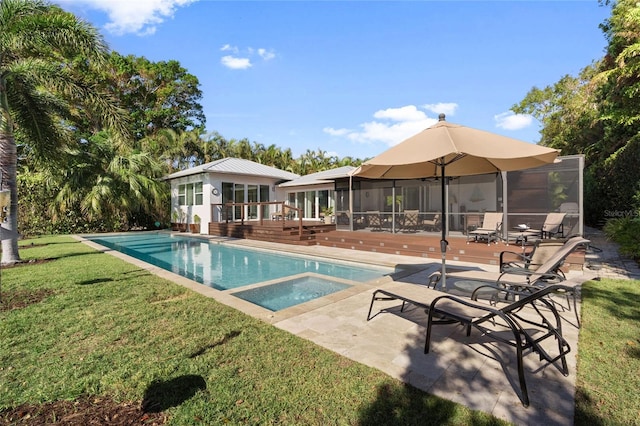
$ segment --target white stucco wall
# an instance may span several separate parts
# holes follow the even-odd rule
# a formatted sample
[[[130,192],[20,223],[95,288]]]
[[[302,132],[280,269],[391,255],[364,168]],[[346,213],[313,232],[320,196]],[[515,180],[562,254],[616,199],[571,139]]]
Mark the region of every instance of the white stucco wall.
[[[194,223],[193,218],[196,213],[201,218],[200,229],[200,233],[208,233],[208,223],[220,220],[219,213],[220,209],[212,205],[222,203],[222,183],[226,182],[245,185],[245,200],[247,200],[247,185],[264,185],[269,186],[269,201],[286,201],[286,191],[277,187],[278,179],[245,175],[236,175],[224,173],[202,173],[178,178],[171,180],[171,212],[178,211],[182,211],[186,216],[186,220],[189,224]],[[179,195],[179,185],[192,183],[203,182],[203,201],[202,205],[178,205]],[[270,206],[270,210],[276,211],[277,206]]]

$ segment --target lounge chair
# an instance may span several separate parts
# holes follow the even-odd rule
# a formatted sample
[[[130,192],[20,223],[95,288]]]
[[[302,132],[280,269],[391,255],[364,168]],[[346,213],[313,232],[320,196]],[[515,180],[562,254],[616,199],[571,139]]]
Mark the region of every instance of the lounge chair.
[[[534,244],[532,251],[525,253],[509,251],[502,251],[500,254],[500,272],[509,272],[509,270],[514,270],[518,271],[525,270],[534,272],[564,246],[567,242],[557,239],[546,239],[542,240],[537,240]],[[552,272],[564,275],[560,268],[561,264]],[[571,239],[571,245],[579,241],[581,245],[587,243],[576,239]]]
[[[524,372],[523,359],[525,352],[536,352],[542,360],[555,365],[559,360],[562,365],[556,366],[565,376],[569,373],[565,355],[570,352],[570,347],[562,335],[561,319],[553,304],[546,296],[556,291],[565,290],[569,287],[558,284],[549,286],[534,293],[524,294],[517,300],[495,306],[476,300],[456,297],[422,285],[398,282],[394,282],[385,288],[374,291],[366,320],[371,320],[374,303],[380,300],[402,300],[402,311],[408,302],[427,311],[428,317],[424,352],[428,353],[430,349],[431,331],[433,325],[440,324],[462,323],[467,326],[467,335],[469,335],[473,326],[484,334],[516,348],[518,374],[521,393],[519,396],[524,406],[529,406],[529,400]],[[540,343],[550,338],[557,341],[557,353],[551,355]],[[500,336],[498,325],[505,327],[510,331],[510,338],[504,338]],[[537,321],[522,316],[522,310],[528,307],[530,313],[539,317]],[[501,289],[506,293],[514,293],[510,290]],[[487,323],[492,323],[492,328],[486,327]],[[527,329],[520,324],[525,322]],[[497,326],[495,320],[501,320]],[[536,329],[530,329],[532,324]],[[540,335],[541,329],[544,334]]]
[[[537,247],[536,252],[540,248],[539,257],[541,261],[543,256],[547,258],[541,264],[506,262],[506,254],[519,255],[512,252],[501,252],[501,271],[497,273],[484,271],[468,271],[447,273],[447,278],[469,280],[485,281],[495,286],[509,289],[520,292],[535,292],[554,284],[567,284],[565,275],[560,269],[569,255],[578,248],[588,246],[590,241],[579,236],[575,236],[568,239],[561,245],[549,245],[550,250],[548,253],[545,247]],[[567,309],[570,310],[572,304],[578,326],[580,325],[579,314],[577,310],[577,295],[574,287],[569,290],[563,291],[567,298]],[[429,282],[439,281],[439,273],[435,272]],[[573,299],[572,303],[569,299],[570,295]],[[526,258],[523,254],[519,256]]]
[[[563,222],[567,213],[557,212],[548,213],[548,214],[540,230],[530,229],[529,232],[536,232],[542,239],[548,238],[552,238],[557,235],[561,238],[564,237],[564,229]]]
[[[408,232],[416,232],[418,228],[419,214],[419,210],[405,210],[403,216],[403,223],[402,230]]]
[[[481,227],[474,230],[470,230],[467,235],[467,243],[468,245],[472,237],[477,242],[479,238],[487,238],[487,243],[489,246],[493,239],[497,244],[502,227],[503,213],[491,212],[485,212]]]
[[[442,295],[432,301],[429,307],[424,352],[429,353],[433,325],[455,321],[467,326],[467,335],[470,335],[472,326],[485,335],[515,348],[520,391],[519,397],[524,407],[530,405],[524,369],[523,355],[530,353],[536,353],[541,361],[545,361],[547,366],[552,364],[566,377],[569,373],[566,355],[572,350],[562,334],[562,320],[554,305],[546,296],[566,287],[558,284],[519,298],[511,303],[496,307],[477,301],[467,300],[449,295]],[[541,344],[548,339],[554,340],[557,344],[557,351],[552,352]],[[537,314],[538,320],[526,319],[522,312],[526,307],[530,314]],[[500,334],[498,324],[510,331],[509,338]]]
[[[425,230],[430,231],[439,231],[440,229],[440,214],[435,214],[432,219],[424,219],[422,220],[422,224]]]

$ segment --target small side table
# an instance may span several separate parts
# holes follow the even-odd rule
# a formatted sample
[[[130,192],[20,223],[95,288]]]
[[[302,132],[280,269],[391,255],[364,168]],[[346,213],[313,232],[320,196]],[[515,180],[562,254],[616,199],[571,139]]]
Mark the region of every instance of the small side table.
[[[515,237],[516,245],[520,241],[523,251],[526,243],[529,237],[539,236],[539,232],[534,231],[530,231],[530,228],[525,228],[515,227],[513,232],[508,232],[508,237]]]

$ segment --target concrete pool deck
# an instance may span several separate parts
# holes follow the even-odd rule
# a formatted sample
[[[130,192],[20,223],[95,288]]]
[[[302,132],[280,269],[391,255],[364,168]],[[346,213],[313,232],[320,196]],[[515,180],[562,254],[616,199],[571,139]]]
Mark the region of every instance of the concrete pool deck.
[[[578,336],[574,312],[560,312],[564,319],[563,334],[572,348],[567,357],[570,373],[566,378],[553,366],[542,366],[534,353],[525,357],[526,378],[531,402],[528,408],[523,407],[518,396],[519,389],[514,364],[514,349],[491,340],[474,330],[468,338],[460,325],[435,326],[430,354],[423,354],[426,318],[424,312],[416,308],[400,311],[398,301],[378,302],[375,310],[386,308],[368,322],[366,319],[373,291],[399,281],[420,284],[427,283],[429,274],[440,269],[440,263],[427,259],[316,246],[295,246],[255,241],[208,237],[207,239],[225,244],[283,251],[380,266],[401,266],[402,271],[392,279],[388,277],[358,285],[337,293],[277,312],[269,311],[231,295],[234,290],[219,291],[117,252],[108,250],[112,254],[152,272],[315,343],[353,360],[378,369],[391,376],[425,391],[519,425],[573,425],[575,400],[576,359]],[[603,251],[588,256],[598,276],[617,278],[640,278],[640,273],[629,263],[620,268],[620,258],[613,253],[616,248],[592,238],[593,244]],[[496,270],[496,266],[468,264],[452,261],[447,264],[456,267],[480,267],[486,270]],[[86,242],[101,250],[108,251],[92,242]]]

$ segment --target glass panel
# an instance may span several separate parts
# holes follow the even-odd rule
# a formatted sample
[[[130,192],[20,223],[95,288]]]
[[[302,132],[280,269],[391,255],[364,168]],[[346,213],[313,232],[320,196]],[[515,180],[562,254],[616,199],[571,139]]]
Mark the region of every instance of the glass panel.
[[[202,205],[203,203],[203,184],[202,182],[198,182],[194,184],[195,201],[194,204],[197,205]]]
[[[416,185],[417,186],[406,186],[401,188],[397,188],[396,191],[402,190],[404,205],[405,210],[420,210],[420,197],[419,195],[420,191],[420,187]]]
[[[329,191],[327,190],[321,190],[323,191],[318,191],[318,202],[319,210],[322,216],[322,214],[323,210],[328,208],[330,206],[329,199]]]
[[[258,185],[248,184],[247,189],[248,203],[258,203]],[[257,212],[258,208],[257,205],[251,205],[248,207],[249,219],[257,219]]]
[[[230,182],[222,182],[222,203],[228,203],[234,201],[234,184]],[[232,209],[223,206],[222,211],[222,215],[221,220],[225,222],[228,218],[232,220]]]
[[[316,192],[314,191],[306,191],[305,194],[305,201],[303,215],[304,218],[317,218],[316,211],[316,196],[315,198]]]
[[[234,187],[234,201],[237,203],[243,203],[245,199],[245,184],[236,184]],[[243,206],[239,206],[237,205],[234,210],[234,220],[238,220],[244,217],[243,212]]]
[[[182,184],[178,186],[178,205],[185,205],[186,201],[186,185]]]
[[[507,173],[507,190],[508,226],[512,227],[520,223],[527,223],[533,228],[540,229],[548,213],[553,212],[562,212],[567,214],[563,223],[564,235],[578,233],[581,219],[581,214],[579,210],[580,196],[580,160],[576,158],[563,158],[561,162],[532,169]]]
[[[266,202],[270,201],[269,192],[269,185],[260,185],[259,188],[259,201],[262,202]],[[262,208],[262,215],[263,219],[266,219],[270,217],[270,210],[274,207],[270,205],[263,205]]]
[[[193,205],[194,195],[194,190],[193,192],[194,186],[192,183],[190,183],[186,185],[186,205]]]
[[[302,211],[303,216],[304,218],[304,209],[305,193],[303,192],[299,192],[297,193],[296,194],[296,207],[303,210]],[[298,212],[296,212],[296,216],[294,217],[298,218]]]

